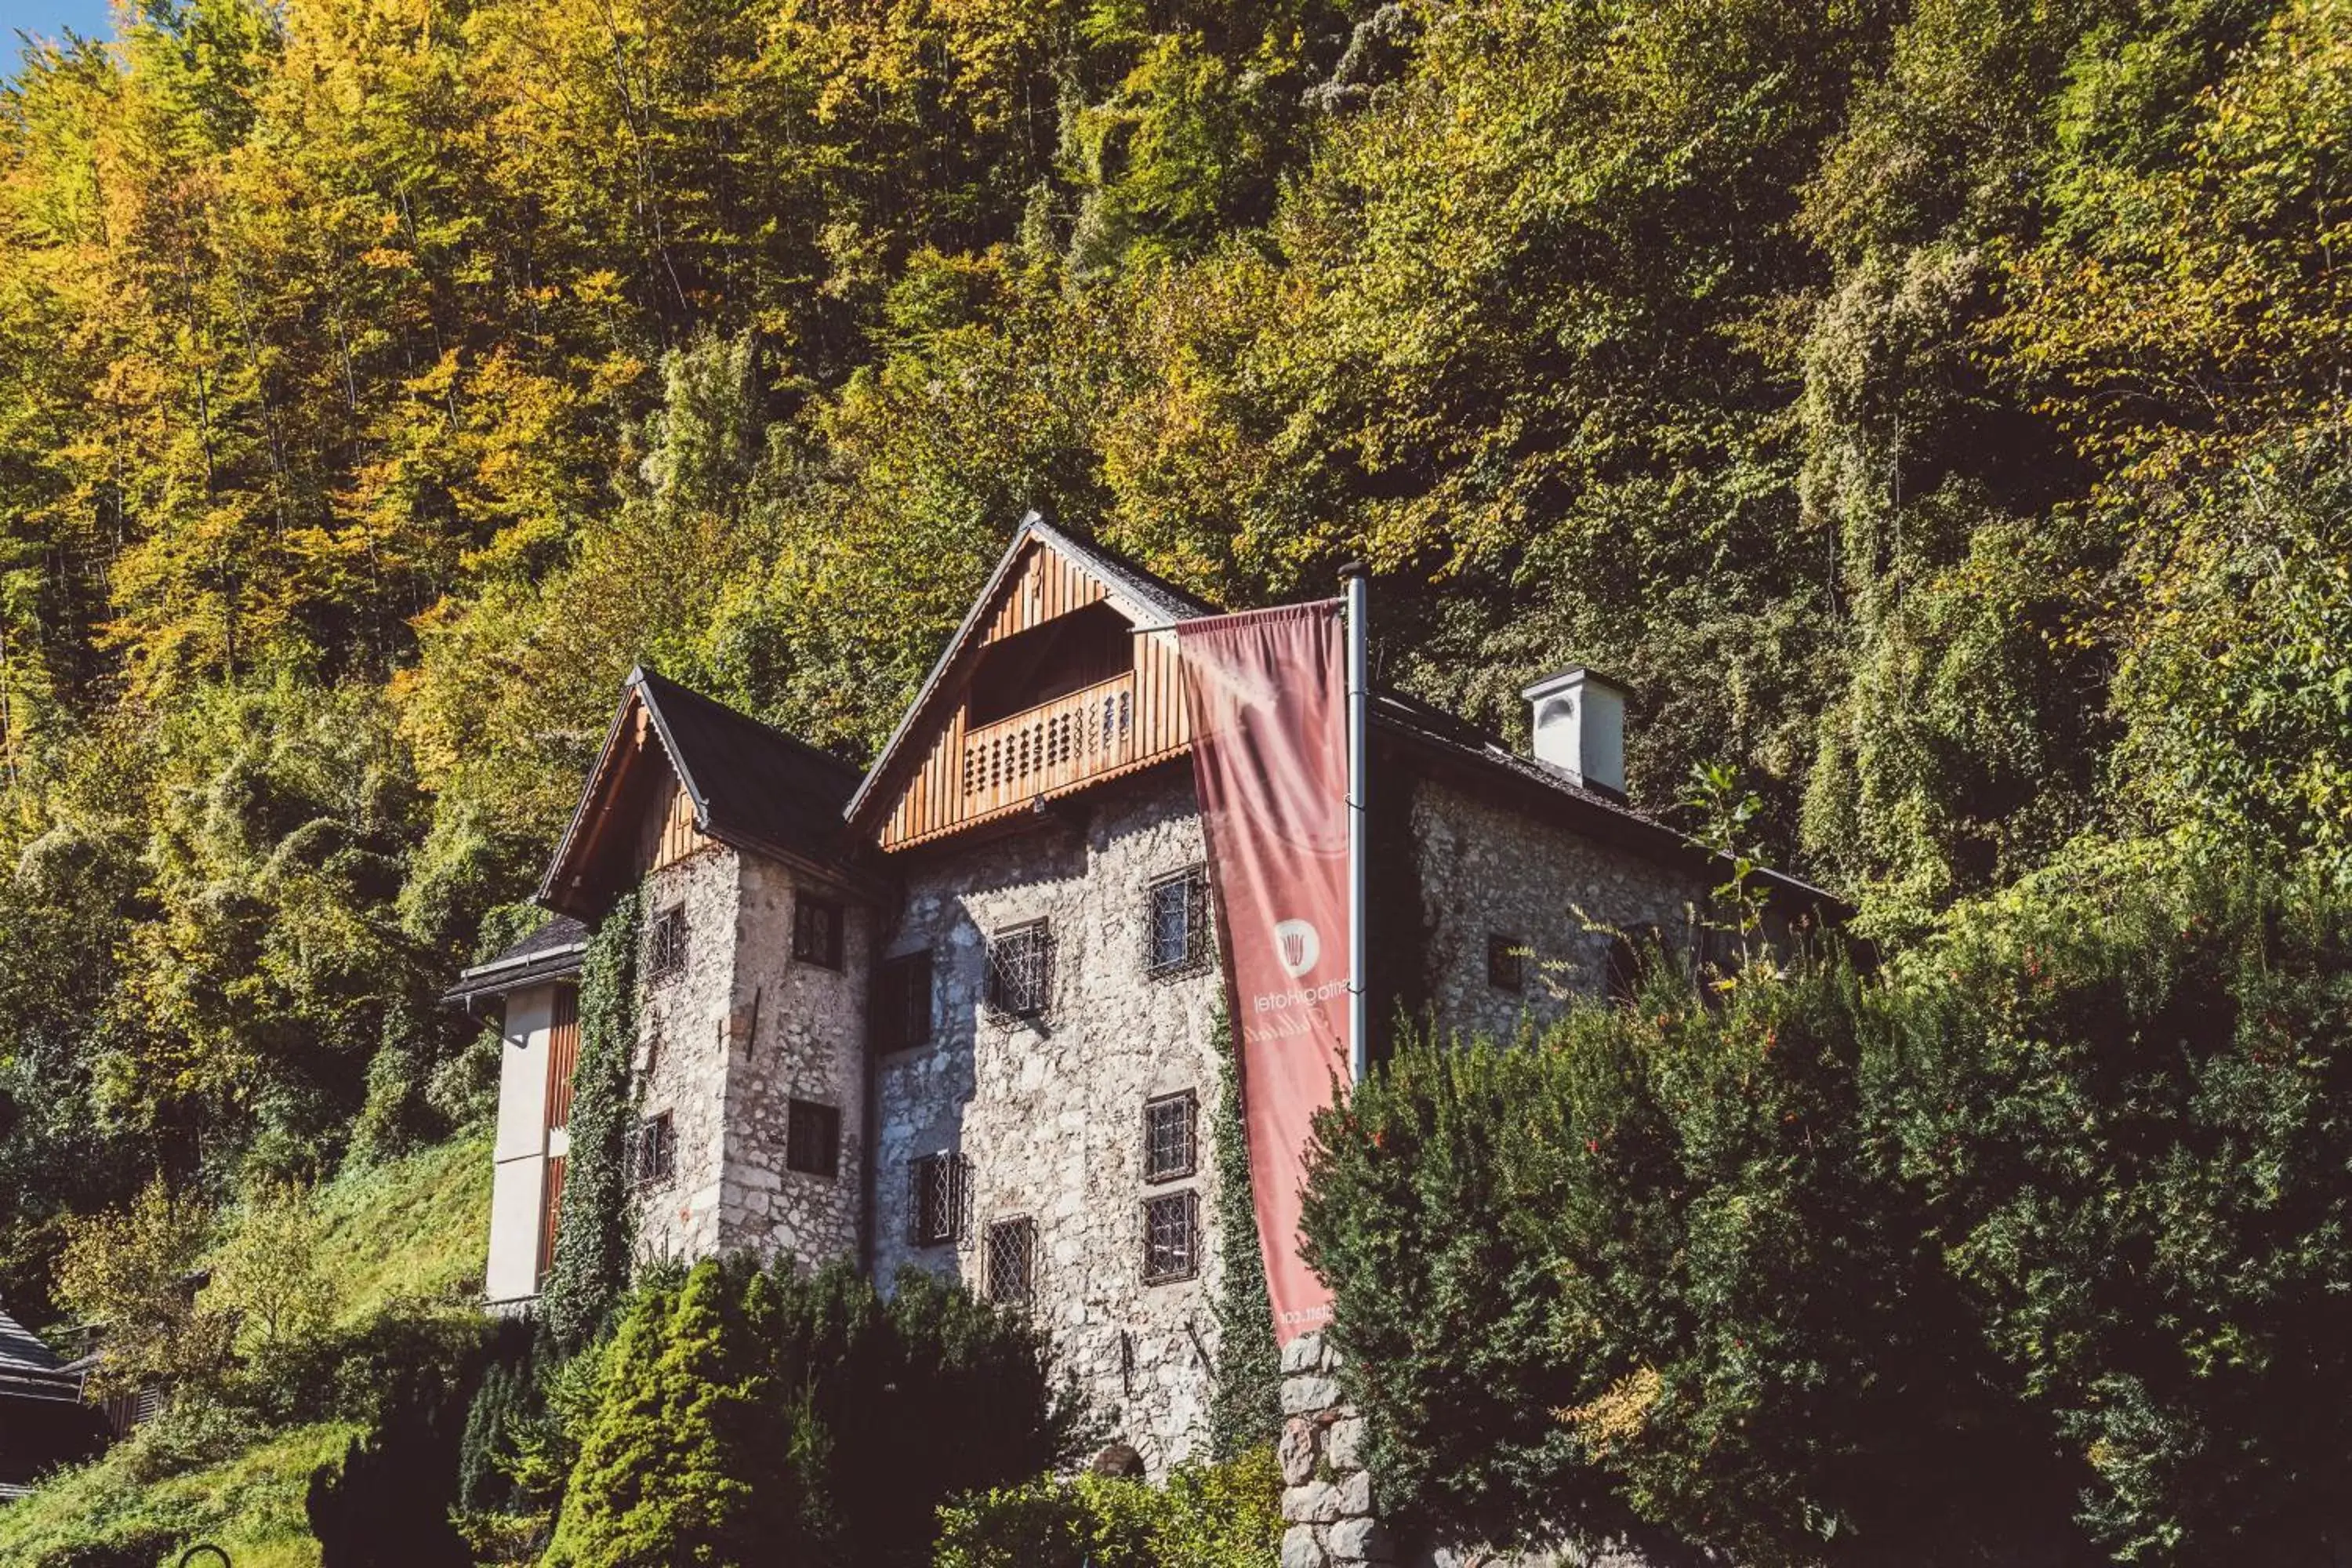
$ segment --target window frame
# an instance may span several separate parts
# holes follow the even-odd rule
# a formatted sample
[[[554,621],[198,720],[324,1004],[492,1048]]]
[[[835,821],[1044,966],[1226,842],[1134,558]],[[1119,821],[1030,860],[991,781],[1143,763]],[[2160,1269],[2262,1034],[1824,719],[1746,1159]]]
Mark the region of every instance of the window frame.
[[[676,1132],[672,1110],[666,1109],[640,1117],[629,1131],[626,1165],[631,1186],[638,1191],[653,1188],[676,1180]]]
[[[1168,980],[1196,973],[1208,966],[1213,954],[1213,922],[1206,864],[1200,862],[1157,878],[1147,885],[1144,926],[1144,968],[1148,978]],[[1172,893],[1180,897],[1184,926],[1181,952],[1164,956],[1160,950],[1162,897]]]
[[[792,960],[838,973],[845,968],[845,906],[839,900],[814,896],[796,889],[793,896]],[[820,929],[816,923],[821,915],[824,923]]]
[[[839,1180],[841,1146],[841,1118],[838,1105],[788,1096],[784,1162],[787,1172],[832,1181]],[[822,1163],[803,1163],[803,1131],[820,1128],[818,1145],[824,1156]]]
[[[1507,994],[1524,995],[1528,989],[1528,969],[1532,948],[1525,940],[1506,931],[1489,931],[1487,938],[1486,966],[1486,984],[1490,989]]]
[[[884,959],[877,966],[871,1031],[877,1048],[886,1053],[929,1045],[936,1037],[936,968],[933,949],[925,949]],[[920,974],[919,1001],[912,976]]]
[[[682,900],[660,910],[647,927],[645,952],[646,978],[650,984],[666,982],[686,973],[689,960],[689,932],[685,905]]]
[[[1174,1283],[1199,1278],[1202,1251],[1198,1190],[1190,1186],[1148,1196],[1143,1202],[1143,1283],[1150,1285]],[[1163,1266],[1160,1237],[1154,1230],[1159,1215],[1181,1215],[1183,1254],[1180,1261],[1171,1255]]]
[[[1037,1299],[1038,1230],[1034,1215],[1018,1215],[993,1220],[984,1229],[982,1251],[982,1295],[990,1302],[1001,1305],[1032,1305]],[[1020,1247],[1017,1289],[1008,1289],[1000,1274],[1000,1266],[1011,1245]]]
[[[1148,1100],[1144,1108],[1143,1143],[1143,1182],[1154,1185],[1185,1179],[1197,1174],[1199,1163],[1198,1098],[1196,1090],[1190,1089]],[[1181,1109],[1183,1113],[1183,1157],[1181,1168],[1172,1166],[1162,1168],[1155,1164],[1160,1146],[1156,1114]]]
[[[970,1161],[959,1152],[944,1152],[917,1157],[909,1163],[908,1242],[917,1248],[959,1244],[967,1231],[971,1186]],[[931,1197],[935,1182],[943,1189],[942,1200],[935,1209]],[[944,1221],[939,1226],[925,1223],[937,1212]]]
[[[986,941],[985,1003],[990,1016],[1000,1021],[1034,1021],[1047,1018],[1053,1006],[1054,947],[1050,920],[1041,918],[992,931]],[[1006,994],[1006,953],[1015,943],[1035,942],[1034,973],[1031,980],[1036,993],[1033,999],[1008,1000]]]

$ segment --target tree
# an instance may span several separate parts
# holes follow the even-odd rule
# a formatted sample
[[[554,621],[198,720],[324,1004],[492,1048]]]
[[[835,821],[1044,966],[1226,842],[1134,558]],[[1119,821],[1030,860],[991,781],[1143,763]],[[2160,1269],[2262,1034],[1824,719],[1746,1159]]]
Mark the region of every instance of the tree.
[[[57,1284],[59,1298],[75,1315],[102,1331],[102,1356],[86,1384],[92,1399],[131,1394],[153,1383],[201,1382],[217,1375],[225,1364],[231,1326],[229,1321],[199,1306],[194,1272],[213,1234],[213,1213],[200,1202],[173,1194],[157,1175],[125,1209],[75,1220],[58,1260]]]

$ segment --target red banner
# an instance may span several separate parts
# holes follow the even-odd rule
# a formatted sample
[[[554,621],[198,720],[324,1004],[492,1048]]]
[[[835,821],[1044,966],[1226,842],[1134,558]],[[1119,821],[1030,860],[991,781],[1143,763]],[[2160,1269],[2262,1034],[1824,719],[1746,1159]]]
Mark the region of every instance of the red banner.
[[[1346,732],[1342,627],[1336,601],[1182,622],[1176,628],[1193,730],[1194,775],[1226,941],[1229,997],[1238,1047],[1256,1215],[1279,1343],[1323,1325],[1332,1313],[1329,1292],[1299,1258],[1297,1237],[1311,1119],[1349,1075]]]

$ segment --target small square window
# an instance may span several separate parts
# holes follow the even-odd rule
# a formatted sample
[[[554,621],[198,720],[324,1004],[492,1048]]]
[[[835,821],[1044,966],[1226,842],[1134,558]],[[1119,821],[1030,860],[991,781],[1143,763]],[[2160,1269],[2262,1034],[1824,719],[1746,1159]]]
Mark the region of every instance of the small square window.
[[[887,1052],[928,1043],[933,1036],[933,958],[929,951],[887,960],[879,967],[874,1004],[873,1033],[878,1049]]]
[[[828,1178],[837,1178],[839,1167],[840,1114],[837,1107],[793,1098],[788,1102],[786,1164],[789,1171]]]
[[[664,910],[655,918],[647,931],[646,963],[648,978],[658,981],[676,975],[686,968],[688,960],[688,933],[685,909],[679,904]]]
[[[1147,1199],[1144,1209],[1145,1244],[1145,1282],[1157,1283],[1192,1278],[1198,1272],[1198,1200],[1196,1192],[1189,1189]]]
[[[1147,973],[1156,978],[1191,972],[1207,963],[1210,956],[1209,889],[1205,868],[1195,867],[1152,883],[1149,890]]]
[[[1193,1175],[1197,1161],[1197,1104],[1194,1093],[1188,1091],[1150,1101],[1145,1108],[1145,1181],[1153,1183]]]
[[[1494,989],[1520,994],[1526,987],[1526,963],[1528,953],[1527,944],[1519,938],[1506,933],[1495,932],[1489,934],[1487,947],[1487,981]]]
[[[794,904],[793,959],[837,971],[843,967],[844,912],[839,903],[796,893]]]
[[[996,933],[988,942],[987,1001],[991,1010],[1003,1018],[1034,1018],[1045,1013],[1050,999],[1051,944],[1047,922],[1038,921]]]
[[[663,1111],[641,1120],[630,1139],[627,1163],[636,1184],[644,1188],[667,1182],[675,1175],[675,1135],[671,1112]]]
[[[944,1153],[917,1159],[909,1168],[909,1240],[917,1247],[955,1242],[963,1233],[970,1185],[969,1163],[961,1155]]]
[[[1034,1300],[1036,1231],[1034,1219],[1024,1216],[991,1223],[986,1233],[984,1288],[988,1300],[1000,1303],[1024,1303]]]

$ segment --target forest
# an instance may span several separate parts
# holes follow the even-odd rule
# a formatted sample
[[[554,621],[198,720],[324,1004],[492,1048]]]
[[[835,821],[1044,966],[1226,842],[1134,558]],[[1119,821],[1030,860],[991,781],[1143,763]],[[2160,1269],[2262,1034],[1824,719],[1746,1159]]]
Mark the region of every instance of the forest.
[[[2352,889],[2352,6],[2347,0],[134,0],[109,38],[26,41],[0,110],[0,1301],[35,1325],[58,1318],[57,1262],[76,1225],[163,1181],[209,1201],[401,1159],[479,1117],[496,1058],[434,1000],[453,972],[512,932],[630,667],[641,661],[861,763],[883,737],[1011,531],[1032,508],[1233,607],[1326,593],[1343,561],[1371,563],[1380,678],[1509,733],[1526,679],[1587,661],[1632,681],[1628,775],[1636,804],[1694,828],[1693,776],[1728,769],[1759,852],[1849,900],[1858,934],[1899,952],[2065,866],[2233,861]]]

